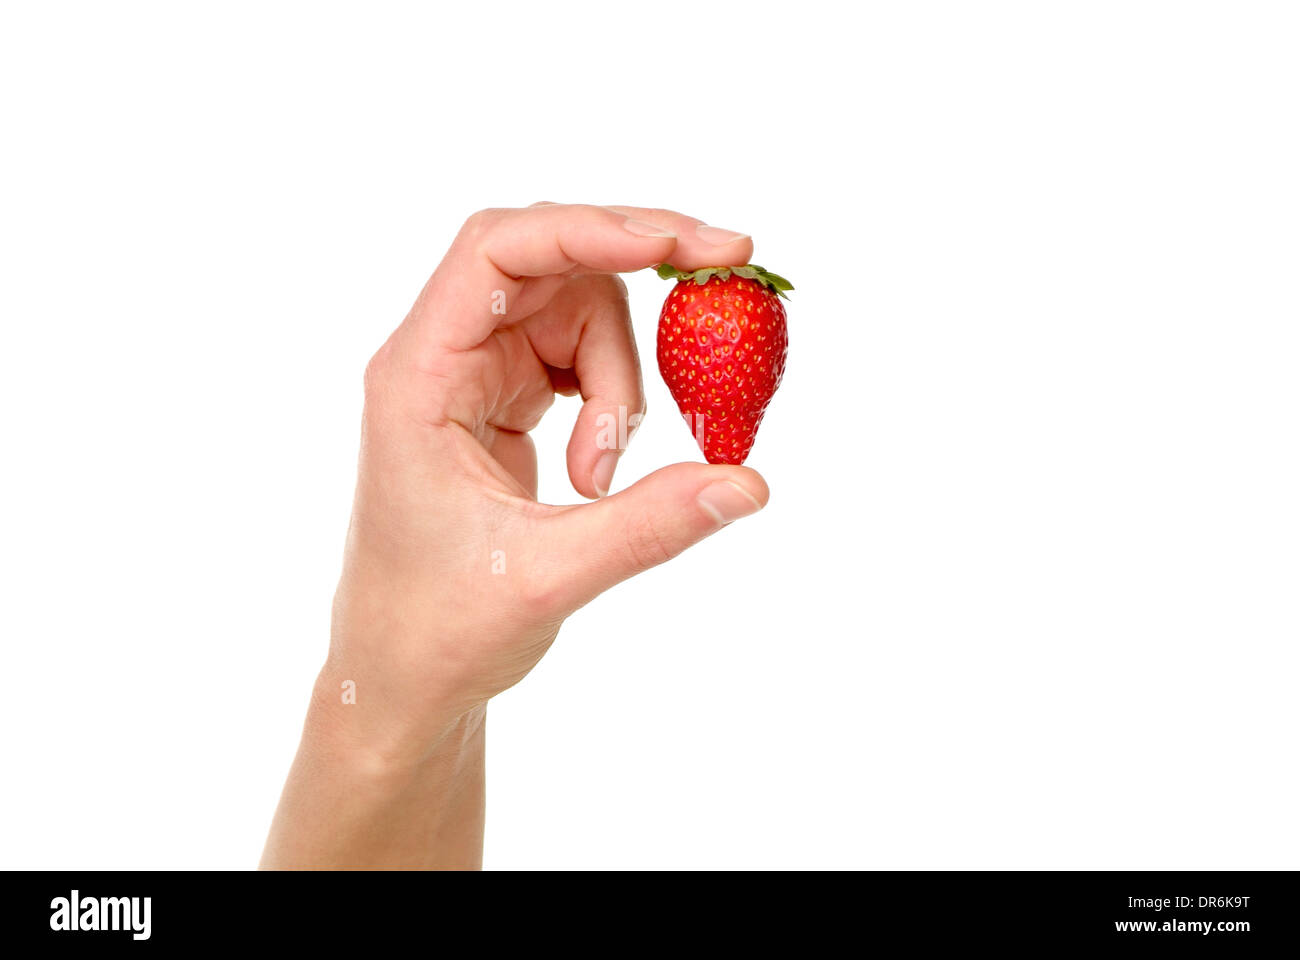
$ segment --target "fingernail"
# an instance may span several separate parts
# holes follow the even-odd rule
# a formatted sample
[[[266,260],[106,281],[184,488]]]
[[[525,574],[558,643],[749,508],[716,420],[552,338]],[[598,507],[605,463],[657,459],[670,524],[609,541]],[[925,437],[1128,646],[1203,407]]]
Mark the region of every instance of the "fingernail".
[[[738,485],[730,481],[717,481],[705,488],[698,496],[697,503],[721,525],[729,523],[760,510],[762,505],[751,495]]]
[[[696,227],[696,232],[699,238],[712,245],[723,245],[741,239],[746,239],[750,235],[701,224]]]
[[[633,219],[627,219],[624,223],[625,229],[634,234],[639,236],[653,238],[674,238],[676,234],[656,225]]]
[[[597,462],[592,475],[592,481],[599,498],[603,498],[607,496],[619,458],[619,452],[611,450],[603,454]]]

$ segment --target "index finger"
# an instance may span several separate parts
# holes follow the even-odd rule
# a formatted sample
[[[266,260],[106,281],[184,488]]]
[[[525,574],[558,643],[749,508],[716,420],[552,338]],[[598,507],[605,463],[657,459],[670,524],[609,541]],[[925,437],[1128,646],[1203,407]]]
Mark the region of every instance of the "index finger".
[[[670,261],[672,265],[684,270],[692,270],[704,267],[739,266],[748,264],[753,252],[753,243],[750,235],[709,225],[698,219],[666,209],[623,206],[610,206],[612,210],[637,219],[665,225],[677,234],[678,242]]]
[[[564,275],[574,272],[628,272],[669,261],[682,268],[746,264],[753,250],[749,236],[706,225],[697,219],[666,209],[563,204],[545,204],[522,209],[492,209],[473,214],[426,285],[407,320],[422,333],[421,341],[454,349],[469,349],[481,342],[500,324],[527,316],[548,301]]]
[[[599,206],[550,204],[520,209],[489,209],[470,216],[424,289],[408,319],[424,343],[462,350],[479,345],[499,324],[527,316],[550,299],[561,277],[578,270],[614,273],[642,269],[669,259],[678,243],[673,229]]]

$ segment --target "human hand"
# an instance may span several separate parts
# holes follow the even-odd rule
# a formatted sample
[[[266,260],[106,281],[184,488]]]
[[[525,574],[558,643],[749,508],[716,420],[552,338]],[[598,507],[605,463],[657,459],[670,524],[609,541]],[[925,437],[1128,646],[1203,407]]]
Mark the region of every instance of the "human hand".
[[[682,268],[747,263],[753,249],[750,239],[666,210],[545,204],[524,209],[483,211],[469,219],[407,317],[369,364],[359,479],[324,684],[332,696],[346,678],[370,706],[346,714],[366,742],[403,754],[425,750],[454,719],[520,680],[546,651],[565,617],[615,583],[666,560],[733,520],[760,509],[769,496],[763,479],[752,469],[685,463],[661,469],[621,492],[605,498],[620,451],[601,448],[598,440],[611,423],[637,423],[646,403],[621,273],[669,260]],[[596,503],[551,507],[536,502],[536,456],[529,434],[560,392],[585,398],[566,452],[573,488]]]
[[[606,496],[620,451],[602,444],[611,423],[637,426],[645,398],[621,273],[668,261],[681,268],[745,264],[753,251],[751,240],[669,210],[542,204],[527,209],[485,210],[469,218],[406,318],[368,364],[358,480],[341,581],[335,599],[330,650],[316,687],[300,752],[281,803],[264,862],[271,866],[329,861],[473,864],[472,848],[450,857],[411,851],[397,823],[408,822],[407,839],[466,831],[437,825],[422,810],[469,765],[481,769],[481,718],[487,700],[520,680],[545,653],[565,618],[611,585],[669,559],[731,521],[759,510],[769,497],[765,481],[751,468],[688,463],[666,466],[613,496]],[[566,452],[573,487],[594,503],[556,507],[536,502],[536,456],[529,434],[560,392],[585,398]],[[369,812],[341,813],[356,797],[332,797],[320,772],[340,758],[351,773],[374,782]],[[322,847],[310,830],[345,834],[340,819],[352,822],[357,841]],[[481,822],[481,782],[478,801],[465,802],[459,819]],[[372,819],[392,825],[376,844]],[[349,685],[355,702],[340,696]]]

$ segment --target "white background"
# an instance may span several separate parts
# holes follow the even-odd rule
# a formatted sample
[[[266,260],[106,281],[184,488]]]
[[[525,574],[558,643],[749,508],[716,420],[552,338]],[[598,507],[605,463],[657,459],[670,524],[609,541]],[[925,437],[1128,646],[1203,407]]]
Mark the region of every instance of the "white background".
[[[670,206],[756,237],[756,260],[794,280],[789,369],[750,461],[772,486],[769,508],[580,611],[537,670],[490,708],[487,867],[1290,868],[1300,867],[1299,657],[1300,24],[1288,3],[815,3],[785,5],[437,4],[5,4],[0,19],[0,411],[1,867],[249,867],[256,863],[323,652],[352,488],[363,364],[403,315],[464,217],[478,208],[549,200]],[[668,286],[649,273],[629,277],[651,412],[614,484],[698,455],[653,367],[654,319]],[[538,431],[544,500],[572,503],[562,452],[576,407],[561,400]]]

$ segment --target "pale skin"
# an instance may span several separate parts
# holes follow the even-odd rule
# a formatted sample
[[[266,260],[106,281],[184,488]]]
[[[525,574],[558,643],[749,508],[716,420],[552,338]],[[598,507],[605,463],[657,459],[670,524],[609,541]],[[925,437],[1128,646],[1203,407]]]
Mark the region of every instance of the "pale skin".
[[[602,413],[629,418],[646,409],[624,285],[616,274],[668,262],[685,269],[748,263],[752,240],[676,212],[636,207],[538,204],[528,208],[485,210],[468,219],[408,315],[368,364],[358,478],[340,582],[335,596],[329,653],[314,688],[299,748],[285,785],[262,858],[263,868],[479,868],[484,826],[485,717],[489,699],[522,679],[548,650],[566,616],[619,582],[675,556],[686,548],[766,504],[769,490],[758,472],[744,467],[679,462],[607,496],[620,451],[602,448]],[[572,487],[592,503],[557,507],[537,502],[537,464],[531,431],[559,393],[584,398],[566,453]]]

